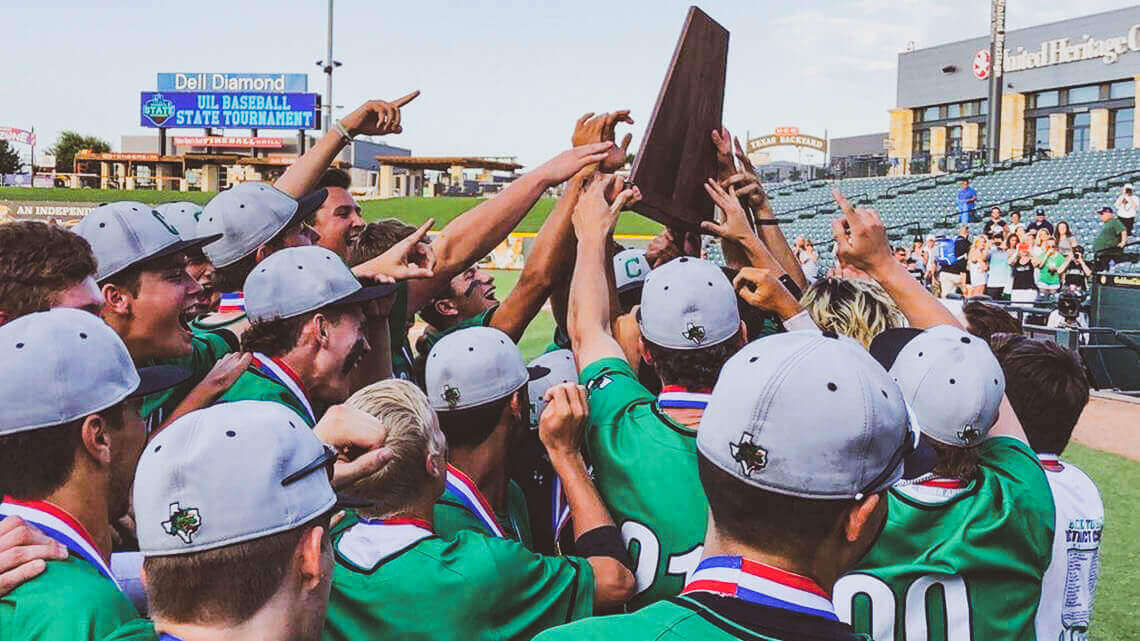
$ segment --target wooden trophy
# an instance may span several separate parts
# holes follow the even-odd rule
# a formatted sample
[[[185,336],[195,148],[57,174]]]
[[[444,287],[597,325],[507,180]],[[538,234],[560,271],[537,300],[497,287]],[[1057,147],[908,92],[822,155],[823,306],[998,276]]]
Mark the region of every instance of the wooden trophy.
[[[712,130],[721,128],[729,32],[694,5],[689,11],[632,170],[631,180],[641,191],[642,199],[633,209],[670,227],[699,232],[701,221],[713,219],[715,206],[703,187],[705,180],[716,176],[716,151],[710,137]]]

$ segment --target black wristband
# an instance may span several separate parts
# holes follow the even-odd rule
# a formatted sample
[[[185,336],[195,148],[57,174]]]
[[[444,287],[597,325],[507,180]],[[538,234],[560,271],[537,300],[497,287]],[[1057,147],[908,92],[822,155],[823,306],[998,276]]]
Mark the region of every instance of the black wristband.
[[[632,563],[626,547],[621,538],[619,530],[616,526],[610,525],[596,528],[584,533],[575,540],[575,550],[578,555],[585,557],[606,557],[615,559],[628,569],[632,569]]]
[[[801,298],[802,292],[800,288],[790,276],[786,273],[779,276],[778,279],[795,299],[798,300]]]

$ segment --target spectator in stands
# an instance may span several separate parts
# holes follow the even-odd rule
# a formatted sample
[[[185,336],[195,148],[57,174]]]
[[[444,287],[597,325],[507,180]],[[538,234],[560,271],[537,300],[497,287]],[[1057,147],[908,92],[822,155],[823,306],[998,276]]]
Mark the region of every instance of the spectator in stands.
[[[29,313],[45,311],[54,307],[73,307],[99,314],[104,302],[102,294],[95,281],[96,263],[90,246],[86,240],[72,232],[56,226],[34,221],[21,221],[0,225],[0,325]]]
[[[1008,232],[1012,234],[1016,234],[1024,230],[1024,227],[1021,223],[1021,212],[1013,211],[1010,216],[1010,222],[1008,226]]]
[[[1087,280],[1094,272],[1084,259],[1084,246],[1078,245],[1067,253],[1065,261],[1061,266],[1059,270],[1063,277],[1062,286],[1066,288],[1075,288],[1081,290],[1087,290]]]
[[[1041,229],[1045,229],[1051,236],[1054,232],[1054,227],[1046,218],[1046,214],[1044,208],[1037,208],[1035,211],[1035,219],[1028,224],[1025,228],[1027,232],[1034,233]]]
[[[975,237],[968,255],[968,280],[966,296],[970,297],[982,295],[987,283],[986,275],[988,270],[988,254],[989,244],[987,236],[983,234]]]
[[[994,239],[986,254],[987,267],[986,274],[986,283],[984,294],[994,300],[1005,299],[1005,291],[1010,287],[1012,276],[1008,248],[1011,237]]]
[[[1100,494],[1092,480],[1071,462],[1059,460],[1089,399],[1089,382],[1079,355],[1051,341],[998,333],[991,338],[991,346],[1005,375],[1007,398],[1044,470],[1052,492],[1056,515],[1051,562],[1043,577],[1040,604],[1035,617],[1036,639],[1085,638],[1089,625],[1089,605],[1093,603],[1099,571],[1099,547],[1105,514]],[[1066,597],[1078,591],[1083,598],[1075,600]]]
[[[1038,288],[1041,293],[1048,294],[1056,293],[1060,286],[1061,267],[1065,260],[1064,255],[1057,251],[1056,242],[1053,237],[1049,236],[1045,239],[1043,248],[1040,257],[1033,262],[1038,268]]]
[[[1044,229],[1037,229],[1036,232],[1031,234],[1031,248],[1030,253],[1034,260],[1040,260],[1045,252],[1046,240],[1051,238],[1051,232]]]
[[[977,199],[977,193],[975,189],[971,187],[968,178],[961,181],[962,187],[957,194],[957,206],[960,217],[959,222],[965,224],[972,222],[974,216]]]
[[[1068,221],[1061,221],[1057,223],[1054,236],[1056,240],[1056,245],[1059,252],[1065,254],[1071,251],[1073,247],[1077,245],[1078,241],[1075,235],[1073,234]]]
[[[1001,306],[976,300],[963,304],[963,314],[966,320],[968,332],[989,342],[991,336],[998,333],[1021,334],[1021,328],[1019,320]]]
[[[866,347],[876,335],[887,329],[905,326],[906,321],[896,304],[878,284],[871,280],[834,278],[828,277],[812,283],[805,291],[800,302],[820,330],[830,330],[857,340]]]
[[[1098,271],[1107,271],[1113,262],[1120,259],[1123,255],[1122,247],[1127,243],[1128,231],[1120,218],[1116,216],[1113,208],[1105,205],[1100,211],[1100,218],[1102,222],[1102,228],[1094,241],[1093,250]]]
[[[944,299],[957,290],[965,293],[968,254],[970,250],[969,227],[964,224],[960,229],[959,234],[954,240],[954,262],[941,268],[939,275],[939,282],[941,289],[941,295]]]
[[[1002,218],[1002,213],[1000,207],[995,206],[990,209],[990,219],[986,224],[984,228],[984,234],[992,238],[999,238],[1003,236],[1008,228],[1007,224]]]
[[[1022,242],[1017,245],[1017,252],[1011,255],[1009,260],[1011,265],[1011,278],[1010,297],[1013,302],[1030,302],[1036,300],[1037,294],[1036,282],[1034,276],[1035,271],[1032,258],[1030,254],[1030,243]]]
[[[804,239],[803,246],[796,246],[796,256],[799,261],[805,277],[809,282],[813,281],[817,278],[819,269],[818,263],[819,257],[811,241]]]
[[[1133,187],[1131,183],[1126,183],[1123,187],[1121,195],[1119,195],[1114,203],[1120,219],[1128,234],[1131,235],[1137,210],[1140,206],[1140,198],[1134,195],[1133,191]]]

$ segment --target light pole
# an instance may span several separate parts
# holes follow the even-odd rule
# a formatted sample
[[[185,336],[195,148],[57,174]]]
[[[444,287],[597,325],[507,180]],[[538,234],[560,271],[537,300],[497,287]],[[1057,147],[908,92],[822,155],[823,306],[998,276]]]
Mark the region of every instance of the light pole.
[[[323,132],[328,132],[331,127],[332,109],[332,82],[333,70],[337,67],[341,67],[342,63],[333,59],[333,0],[328,0],[327,52],[326,59],[317,61],[316,65],[322,69],[326,75],[326,87],[325,102],[323,106],[324,115],[322,126]]]

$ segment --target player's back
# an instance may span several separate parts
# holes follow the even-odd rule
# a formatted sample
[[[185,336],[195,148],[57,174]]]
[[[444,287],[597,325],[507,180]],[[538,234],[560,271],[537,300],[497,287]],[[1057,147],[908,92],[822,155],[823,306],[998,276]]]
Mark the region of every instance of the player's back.
[[[1023,442],[1007,437],[995,437],[978,446],[978,477],[966,484],[952,479],[923,478],[897,485],[890,490],[887,523],[881,536],[857,567],[837,583],[833,595],[837,614],[859,632],[869,633],[877,641],[899,641],[930,638],[1024,641],[1035,640],[1034,622],[1043,576],[1050,560],[1054,526],[1054,509],[1047,481],[1034,453]]]
[[[1040,603],[1036,619],[1037,639],[1050,641],[1057,640],[1067,641],[1087,638],[1099,571],[1099,549],[1104,520],[1104,509],[1100,494],[1094,482],[1081,470],[1067,461],[1060,461],[1055,455],[1039,455],[1052,492],[1056,513],[1056,525],[1052,550],[1052,560],[1043,580]]]

